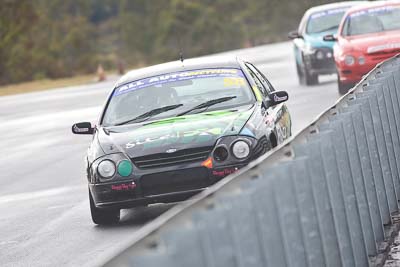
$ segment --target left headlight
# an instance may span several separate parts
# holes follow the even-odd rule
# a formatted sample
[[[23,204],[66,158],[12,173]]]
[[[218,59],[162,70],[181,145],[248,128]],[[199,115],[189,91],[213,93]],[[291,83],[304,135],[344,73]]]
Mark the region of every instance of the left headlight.
[[[349,66],[350,66],[354,65],[355,61],[355,58],[354,57],[350,55],[346,55],[344,59],[345,64]]]
[[[232,152],[235,157],[239,159],[243,159],[249,156],[250,152],[250,147],[248,143],[244,141],[240,140],[234,143],[232,147]]]
[[[103,160],[98,164],[97,169],[98,174],[103,178],[104,178],[108,179],[113,177],[116,171],[115,163],[110,160]]]
[[[323,51],[319,50],[315,53],[317,59],[320,60],[324,59],[325,56]]]
[[[309,55],[311,55],[315,53],[316,51],[316,49],[312,47],[310,46],[312,45],[307,44],[304,48],[304,54]]]

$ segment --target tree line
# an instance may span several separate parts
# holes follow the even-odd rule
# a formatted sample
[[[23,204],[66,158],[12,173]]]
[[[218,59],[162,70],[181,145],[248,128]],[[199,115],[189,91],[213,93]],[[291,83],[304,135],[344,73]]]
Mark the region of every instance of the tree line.
[[[252,46],[286,39],[287,32],[296,28],[303,13],[309,7],[333,1],[309,0],[248,0],[244,1],[232,0],[0,0],[0,85],[44,78],[57,78],[95,72],[98,64],[102,64],[106,69],[113,68],[121,62],[129,66],[143,66],[178,59],[180,50],[184,51],[185,57],[193,57],[233,49]]]

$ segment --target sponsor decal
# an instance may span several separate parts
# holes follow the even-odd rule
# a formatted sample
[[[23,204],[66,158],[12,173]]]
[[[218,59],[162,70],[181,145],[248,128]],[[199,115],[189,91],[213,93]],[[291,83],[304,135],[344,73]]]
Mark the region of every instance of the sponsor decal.
[[[282,102],[287,100],[287,96],[285,96],[279,97],[279,96],[275,94],[274,97],[273,96],[275,102]]]
[[[173,153],[177,151],[177,149],[173,148],[166,150],[166,153]]]
[[[242,135],[246,135],[251,137],[255,137],[255,136],[254,132],[247,127],[244,127],[240,133]]]
[[[227,168],[220,170],[213,170],[212,173],[214,176],[220,177],[224,177],[231,174],[235,173],[238,169],[237,167],[233,168]]]
[[[245,79],[240,77],[229,77],[225,78],[224,79],[223,81],[224,87],[238,87],[245,86]]]
[[[131,183],[125,183],[116,185],[112,185],[111,188],[113,190],[117,191],[121,191],[132,190],[136,188],[136,184],[133,182]]]
[[[372,8],[365,10],[358,11],[351,14],[350,15],[351,19],[352,18],[360,16],[370,14],[383,13],[390,12],[394,10],[399,8],[400,7],[388,6],[383,6],[385,7],[380,7]]]
[[[346,7],[345,7],[334,9],[324,11],[315,13],[311,15],[311,19],[319,18],[322,17],[336,14],[340,13],[344,13],[350,6]]]
[[[78,133],[87,132],[89,131],[89,128],[81,128],[77,127],[77,125],[72,126],[74,127],[74,132]]]
[[[367,52],[368,53],[374,53],[385,50],[392,49],[400,49],[400,42],[398,43],[391,43],[375,46],[368,47]]]
[[[241,70],[237,69],[203,69],[199,70],[196,70],[179,72],[162,75],[143,79],[125,84],[119,87],[114,91],[113,96],[117,96],[125,93],[144,88],[154,86],[158,86],[163,84],[181,81],[196,79],[204,78],[225,77],[230,77],[239,79],[242,78],[244,83],[244,75]],[[229,81],[229,83],[236,83],[241,84],[240,80]]]
[[[135,141],[130,142],[125,145],[127,149],[135,147],[139,145],[148,145],[153,142],[156,147],[161,143],[190,143],[195,141],[200,142],[205,142],[211,140],[214,136],[222,134],[222,128],[214,128],[210,129],[205,127],[204,129],[192,130],[182,131],[174,133],[170,133],[160,136],[158,136],[153,138],[149,137],[141,139],[140,138]],[[172,153],[171,151],[166,153]]]
[[[257,100],[260,101],[264,100],[263,99],[263,96],[261,92],[257,86],[253,86],[252,88]]]

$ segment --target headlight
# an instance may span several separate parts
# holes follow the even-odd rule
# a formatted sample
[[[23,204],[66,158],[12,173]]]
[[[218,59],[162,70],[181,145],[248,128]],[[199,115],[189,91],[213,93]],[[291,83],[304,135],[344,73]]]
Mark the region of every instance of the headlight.
[[[304,47],[304,53],[307,54],[313,54],[315,53],[315,49],[308,44]]]
[[[365,57],[361,56],[358,58],[358,63],[361,65],[365,64]]]
[[[123,160],[118,163],[118,169],[117,167],[118,173],[118,174],[122,176],[122,177],[126,177],[130,175],[131,175],[132,171],[132,165],[130,161],[128,160]]]
[[[227,149],[223,146],[220,146],[216,148],[213,154],[214,159],[219,162],[225,161],[228,157],[229,154]]]
[[[324,58],[324,54],[323,51],[319,50],[316,52],[316,57],[318,60],[322,60]]]
[[[350,66],[354,64],[355,62],[355,61],[354,57],[350,55],[346,55],[345,58],[344,62],[345,62],[346,65]]]
[[[232,152],[236,158],[241,159],[245,158],[249,155],[250,151],[250,146],[244,141],[238,141],[234,143],[232,147]]]
[[[103,160],[98,164],[97,171],[100,176],[104,178],[109,178],[113,177],[116,171],[116,168],[114,163],[110,160]]]

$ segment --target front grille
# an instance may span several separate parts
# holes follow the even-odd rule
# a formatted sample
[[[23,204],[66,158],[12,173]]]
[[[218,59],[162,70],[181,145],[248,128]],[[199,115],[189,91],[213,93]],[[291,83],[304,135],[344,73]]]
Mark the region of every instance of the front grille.
[[[335,65],[333,54],[333,50],[329,48],[318,48],[317,51],[321,51],[323,54],[323,58],[321,59],[317,59],[316,56],[316,52],[312,58],[312,67],[316,69],[334,69]]]
[[[171,166],[180,164],[184,163],[188,163],[206,160],[212,150],[213,147],[201,147],[197,148],[193,148],[180,150],[176,152],[170,153],[161,153],[145,156],[133,158],[131,159],[134,164],[138,167],[144,169],[162,167]]]
[[[140,184],[143,196],[156,195],[175,192],[192,190],[204,188],[212,184],[212,182],[209,178],[209,171],[204,167],[198,167],[194,168],[174,171],[158,173],[150,174],[142,176],[140,180]]]

